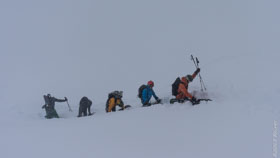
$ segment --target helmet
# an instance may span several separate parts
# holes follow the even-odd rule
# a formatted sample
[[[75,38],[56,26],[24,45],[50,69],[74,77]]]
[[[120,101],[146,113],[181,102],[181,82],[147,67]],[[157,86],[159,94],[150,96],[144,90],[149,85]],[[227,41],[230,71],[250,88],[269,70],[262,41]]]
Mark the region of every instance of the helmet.
[[[151,81],[148,81],[147,85],[151,86],[152,88],[154,86],[154,82],[150,80]]]
[[[193,81],[193,79],[192,75],[188,75],[186,76],[185,76],[188,81],[191,82]]]
[[[114,91],[113,93],[116,98],[122,98],[123,95],[123,91]]]

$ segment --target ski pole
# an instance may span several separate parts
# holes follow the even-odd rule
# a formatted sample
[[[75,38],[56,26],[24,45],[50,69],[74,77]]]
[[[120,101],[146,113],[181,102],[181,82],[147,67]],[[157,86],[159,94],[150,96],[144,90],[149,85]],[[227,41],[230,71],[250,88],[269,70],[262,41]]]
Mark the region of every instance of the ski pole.
[[[68,100],[66,101],[70,112],[73,112],[69,104]]]
[[[198,68],[198,66],[194,59],[193,55],[191,55],[191,60],[193,60],[195,67]],[[199,72],[200,83],[201,87],[201,91],[203,91],[203,87],[201,77]]]
[[[206,91],[206,87],[205,86],[204,81],[203,81],[201,76],[199,72],[199,76],[205,91]],[[197,57],[196,58],[197,67],[199,67],[199,61]]]

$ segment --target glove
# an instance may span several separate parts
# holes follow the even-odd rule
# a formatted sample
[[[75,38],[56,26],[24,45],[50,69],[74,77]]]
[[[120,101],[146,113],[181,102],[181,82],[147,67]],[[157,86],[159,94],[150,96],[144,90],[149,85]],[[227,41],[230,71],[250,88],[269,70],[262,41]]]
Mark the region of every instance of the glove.
[[[68,101],[67,97],[65,97],[65,101]]]
[[[196,68],[198,69],[194,72],[197,74],[200,72],[200,68]]]

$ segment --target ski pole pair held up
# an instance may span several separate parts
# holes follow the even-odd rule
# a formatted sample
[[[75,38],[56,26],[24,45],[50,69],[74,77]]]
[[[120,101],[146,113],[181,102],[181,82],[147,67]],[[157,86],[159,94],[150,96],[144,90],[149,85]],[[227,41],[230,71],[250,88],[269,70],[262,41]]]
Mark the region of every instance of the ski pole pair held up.
[[[201,91],[206,91],[207,90],[205,86],[204,81],[203,82],[200,72],[199,74],[201,89]],[[194,63],[195,66],[198,70],[199,66],[199,61],[197,57],[194,59],[193,55],[191,55],[191,59]]]
[[[192,104],[193,105],[199,104],[201,100],[202,101],[213,101],[210,99],[198,99],[190,93],[188,91],[189,83],[190,83],[194,80],[197,75],[199,75],[201,88],[201,92],[206,91],[206,88],[204,83],[200,74],[199,61],[197,57],[195,59],[192,54],[191,56],[191,60],[193,61],[196,68],[195,72],[191,75],[187,75],[182,77],[180,80],[179,76],[174,82],[172,85],[172,96],[173,94],[176,98],[170,100],[171,105],[172,104],[175,102],[177,102],[182,103],[186,101],[190,101]]]
[[[200,68],[197,68],[195,72],[191,75],[188,75],[181,77],[181,79],[178,77],[174,82],[172,85],[172,95],[176,96],[176,101],[177,99],[179,103],[180,102],[187,100],[191,101],[191,102],[193,105],[201,103],[192,95],[192,94],[188,92],[189,83],[191,83],[195,78],[200,71]],[[170,101],[170,103],[174,103],[172,102]],[[173,100],[174,102],[174,99]]]

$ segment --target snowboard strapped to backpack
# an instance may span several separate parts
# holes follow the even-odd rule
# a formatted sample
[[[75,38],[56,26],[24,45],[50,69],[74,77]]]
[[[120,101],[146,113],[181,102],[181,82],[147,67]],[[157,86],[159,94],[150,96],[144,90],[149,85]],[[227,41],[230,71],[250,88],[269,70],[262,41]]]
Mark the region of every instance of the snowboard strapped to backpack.
[[[142,84],[144,85],[141,85],[138,89],[138,97],[141,98],[142,98],[142,93],[143,91],[146,87],[146,85]]]
[[[178,89],[179,85],[181,82],[180,78],[178,76],[172,85],[172,94],[173,96],[177,96],[178,94]]]

